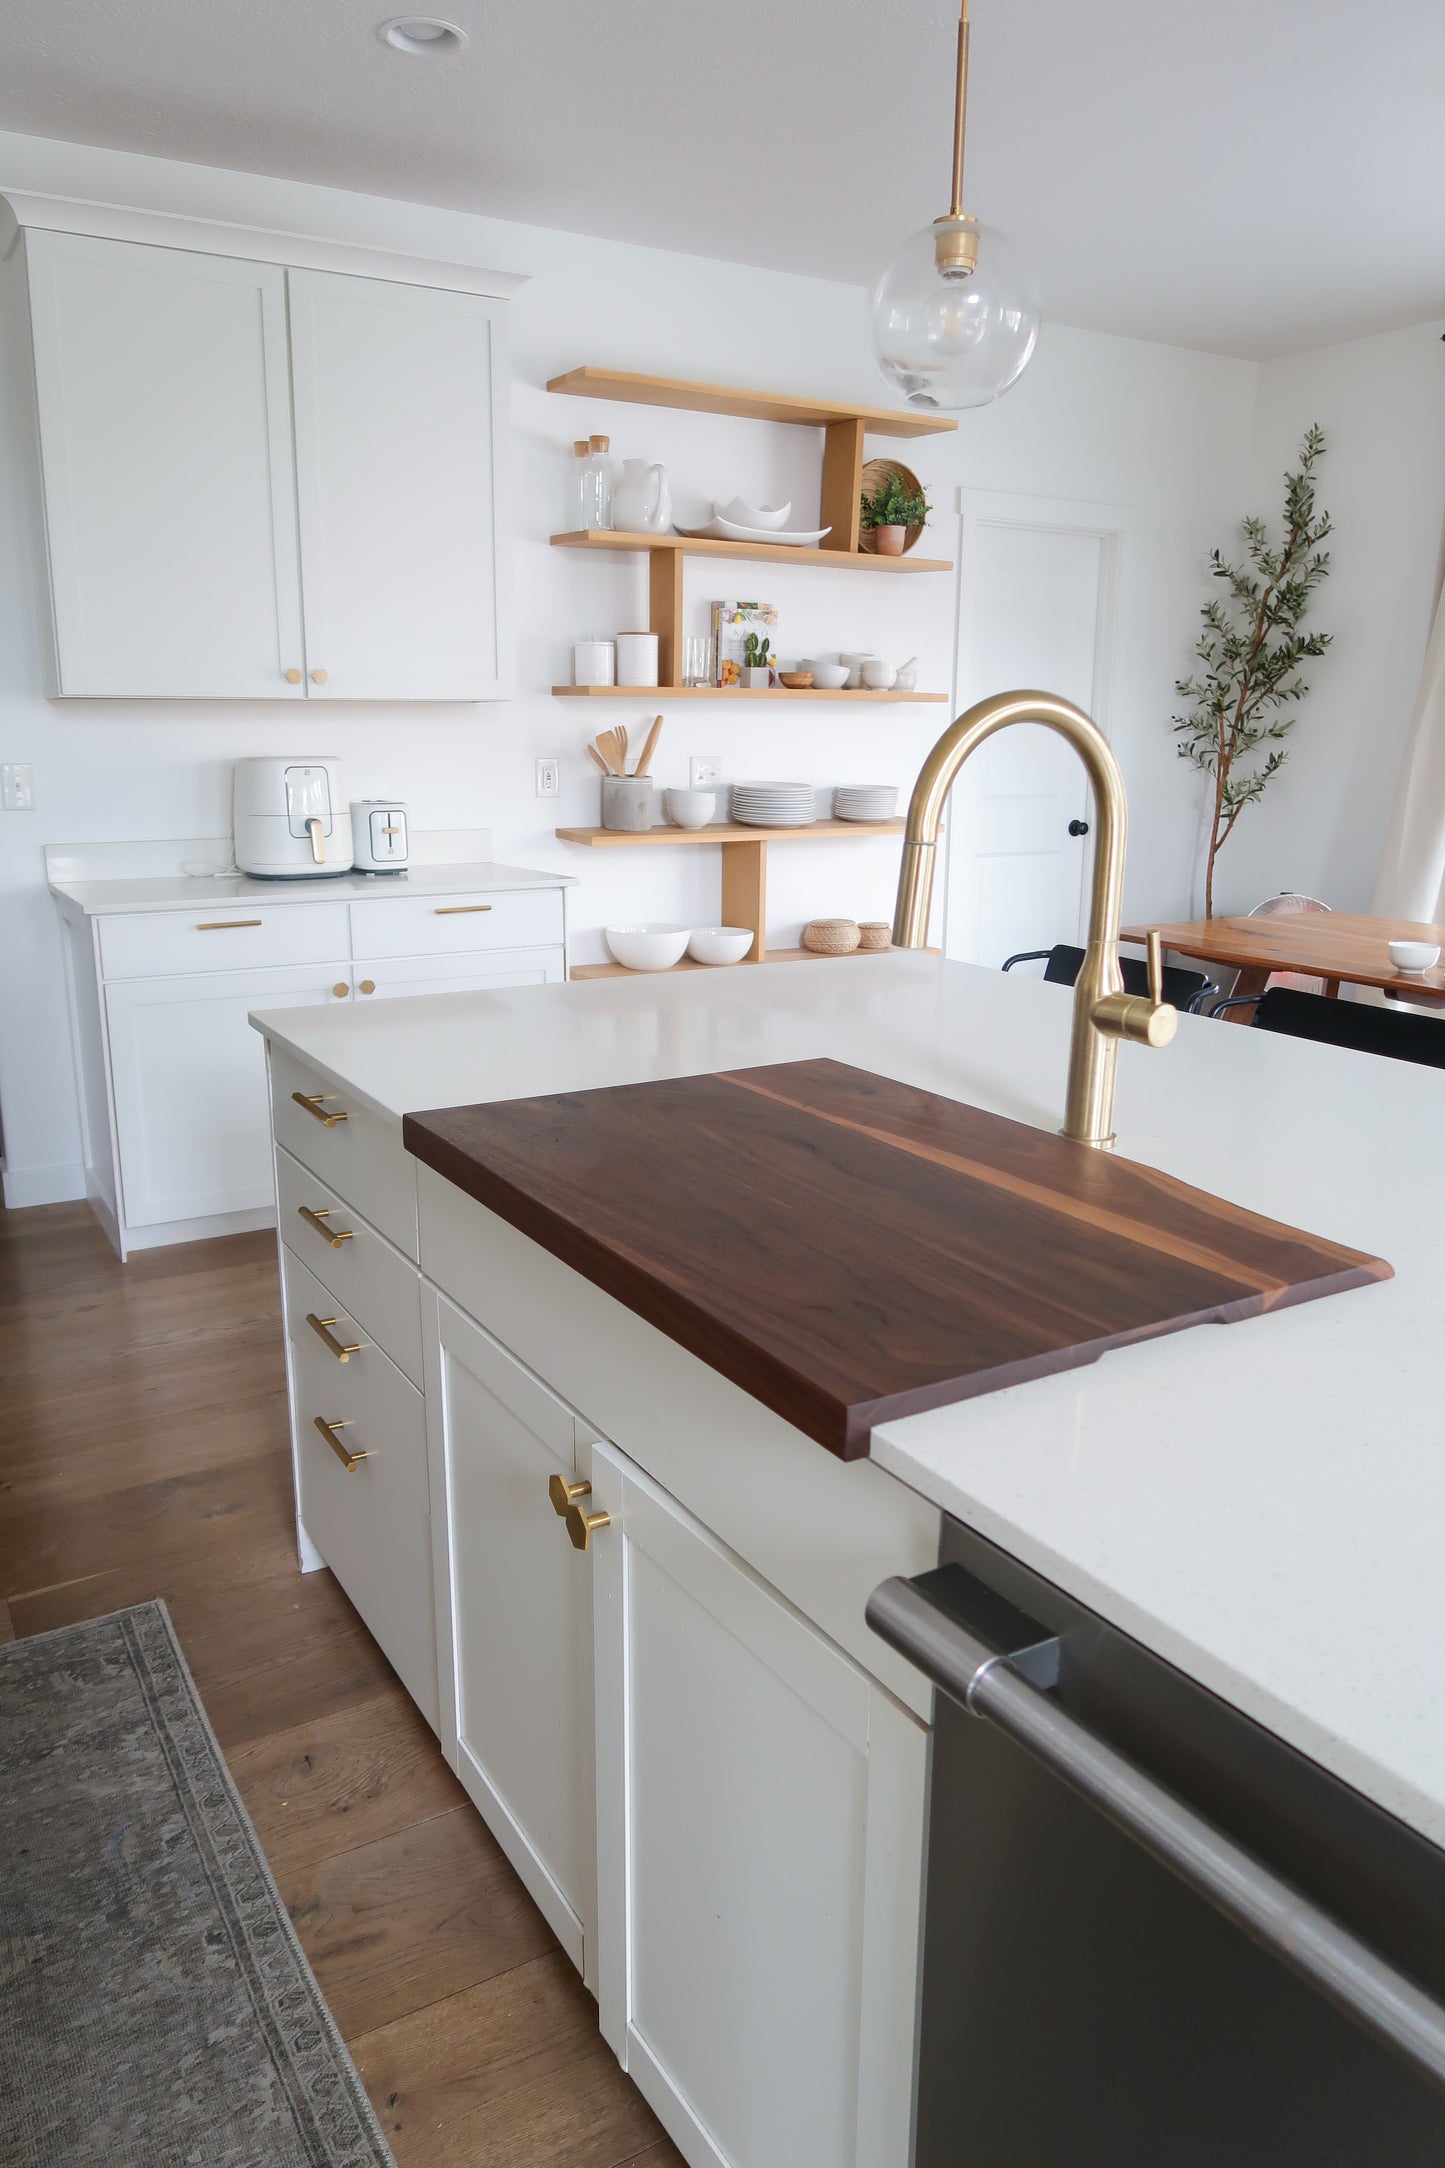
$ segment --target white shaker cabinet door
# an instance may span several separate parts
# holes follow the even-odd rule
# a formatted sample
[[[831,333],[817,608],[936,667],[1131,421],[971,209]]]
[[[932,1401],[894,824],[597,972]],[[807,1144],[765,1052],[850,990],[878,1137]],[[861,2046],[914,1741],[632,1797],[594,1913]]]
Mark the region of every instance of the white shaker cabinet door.
[[[125,1225],[136,1227],[268,1207],[274,1198],[264,1039],[247,1022],[248,1012],[350,999],[349,962],[263,971],[235,971],[109,983],[105,996]]]
[[[909,2146],[928,1732],[615,1447],[593,1450],[591,1512],[611,1517],[593,1533],[601,2030],[694,2168],[907,2168]]]
[[[72,234],[31,231],[26,241],[59,692],[64,695],[301,698],[305,695],[287,352],[285,272],[276,266]]]
[[[506,304],[480,297],[339,274],[292,270],[289,277],[296,448],[309,697],[473,701],[502,695],[495,506],[498,410],[507,382],[502,330]]]
[[[353,967],[354,988],[359,1001],[435,994],[468,992],[557,983],[565,979],[564,951],[559,948],[541,948],[430,957],[390,957],[358,962]]]
[[[445,1555],[433,1560],[439,1593],[443,1747],[453,1751],[459,1776],[572,1962],[590,1977],[596,1877],[591,1652],[592,1608],[590,1561],[574,1549],[549,1495],[551,1479],[584,1480],[592,1434],[528,1371],[450,1303],[440,1299],[427,1334],[427,1400],[433,1524],[445,1519]]]

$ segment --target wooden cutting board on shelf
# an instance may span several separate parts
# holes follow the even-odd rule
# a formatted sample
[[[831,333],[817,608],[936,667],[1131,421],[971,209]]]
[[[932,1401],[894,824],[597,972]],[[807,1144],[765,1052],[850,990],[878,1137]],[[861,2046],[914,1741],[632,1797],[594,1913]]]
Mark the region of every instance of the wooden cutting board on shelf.
[[[812,1061],[407,1115],[403,1139],[418,1158],[831,1451],[847,1459],[866,1455],[873,1425],[1093,1361],[1110,1348],[1208,1321],[1225,1322],[1392,1277],[1386,1262],[1254,1214],[1145,1166],[832,1060]]]

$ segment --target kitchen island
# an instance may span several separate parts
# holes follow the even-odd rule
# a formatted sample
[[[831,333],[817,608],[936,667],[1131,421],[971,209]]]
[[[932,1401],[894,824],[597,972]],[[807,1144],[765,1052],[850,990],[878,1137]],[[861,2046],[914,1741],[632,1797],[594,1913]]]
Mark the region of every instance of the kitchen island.
[[[602,2028],[690,2161],[906,2161],[931,1695],[920,1676],[866,1630],[862,1607],[878,1580],[931,1566],[947,1510],[1425,1835],[1445,1838],[1445,1764],[1435,1551],[1445,1501],[1433,1353],[1445,1271],[1445,1140],[1438,1073],[1185,1020],[1166,1054],[1123,1049],[1116,1112],[1120,1152],[1249,1208],[1388,1260],[1396,1277],[1293,1309],[1113,1350],[1094,1365],[879,1426],[868,1457],[847,1465],[401,1148],[402,1116],[426,1110],[829,1057],[1052,1131],[1060,1118],[1070,1016],[1069,992],[916,955],[888,955],[825,971],[807,964],[402,1002],[382,1011],[260,1014],[270,1046],[303,1562],[331,1564],[439,1732],[443,1747],[600,2000]]]

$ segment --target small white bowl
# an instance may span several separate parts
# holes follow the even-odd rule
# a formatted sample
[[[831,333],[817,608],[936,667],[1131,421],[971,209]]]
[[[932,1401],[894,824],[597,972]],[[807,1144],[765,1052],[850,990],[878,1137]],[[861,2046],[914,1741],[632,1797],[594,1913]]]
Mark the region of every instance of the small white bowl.
[[[700,829],[711,820],[716,810],[717,796],[715,792],[682,788],[667,788],[663,795],[665,817],[670,823],[686,830]]]
[[[896,667],[882,660],[864,660],[861,666],[863,683],[868,689],[885,690],[893,688],[897,674]]]
[[[694,928],[691,933],[687,945],[688,954],[699,963],[707,965],[727,965],[740,963],[753,945],[754,937],[752,930],[725,926]]]
[[[1417,975],[1432,969],[1440,959],[1441,949],[1439,945],[1409,940],[1391,940],[1387,945],[1389,957],[1396,969],[1406,974]]]
[[[688,945],[690,928],[660,923],[636,923],[605,927],[604,933],[607,946],[615,961],[629,969],[639,971],[666,971],[680,961]]]
[[[840,664],[813,663],[805,666],[812,669],[815,687],[828,690],[841,690],[847,683],[850,673],[848,666]]]
[[[714,504],[714,515],[735,525],[757,529],[779,531],[784,528],[791,510],[791,501],[778,508],[767,506],[752,506],[738,496],[725,505]]]

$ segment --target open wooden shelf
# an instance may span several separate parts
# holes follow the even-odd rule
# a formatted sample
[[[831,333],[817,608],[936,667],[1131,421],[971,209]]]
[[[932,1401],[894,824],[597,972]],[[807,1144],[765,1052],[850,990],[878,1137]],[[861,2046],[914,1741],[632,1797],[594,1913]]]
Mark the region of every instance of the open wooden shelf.
[[[582,365],[548,381],[546,388],[551,392],[759,420],[825,428],[841,423],[859,423],[871,433],[899,438],[914,438],[957,430],[953,419],[902,409],[880,409],[712,385]]]
[[[949,696],[940,692],[858,689],[790,688],[782,686],[758,688],[693,685],[661,685],[649,687],[560,685],[550,688],[556,697],[627,699],[647,706],[653,698],[760,699],[780,701],[821,700],[859,702],[945,702]]]
[[[599,827],[555,829],[558,840],[594,847],[628,847],[658,845],[764,845],[770,841],[810,841],[902,835],[906,823],[901,817],[878,822],[857,822],[828,819],[797,827],[756,827],[733,823],[717,823],[692,830],[660,825],[643,831],[617,831]]]
[[[952,561],[903,555],[893,558],[861,549],[829,548],[826,541],[820,546],[804,547],[670,534],[656,535],[613,530],[580,530],[552,535],[551,546],[591,551],[650,553],[676,551],[685,556],[730,558],[736,560],[900,573],[948,572],[953,569]]]
[[[783,950],[770,950],[761,958],[751,956],[744,959],[742,965],[703,965],[686,956],[666,972],[654,973],[640,972],[615,962],[570,967],[569,978],[575,981],[621,977],[642,978],[667,975],[675,971],[726,970],[748,967],[759,962],[774,963],[798,961],[823,962],[840,962],[866,955],[889,954],[890,950],[852,951],[846,956],[829,956],[802,947]]]

